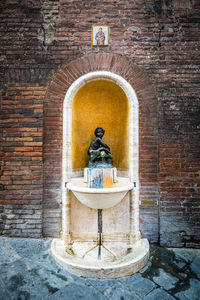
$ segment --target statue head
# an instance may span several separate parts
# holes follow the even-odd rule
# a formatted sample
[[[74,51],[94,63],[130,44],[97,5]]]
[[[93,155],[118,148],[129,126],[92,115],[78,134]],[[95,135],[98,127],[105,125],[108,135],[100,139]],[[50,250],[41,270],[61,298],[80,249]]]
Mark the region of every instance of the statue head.
[[[96,137],[98,137],[102,138],[105,132],[105,130],[103,128],[99,127],[96,128],[94,133]]]

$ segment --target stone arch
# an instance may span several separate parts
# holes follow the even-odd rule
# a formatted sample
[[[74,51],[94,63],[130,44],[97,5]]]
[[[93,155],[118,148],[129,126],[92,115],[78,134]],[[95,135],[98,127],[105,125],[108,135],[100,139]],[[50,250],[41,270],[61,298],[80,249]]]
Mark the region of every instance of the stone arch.
[[[158,174],[157,170],[158,166],[157,124],[157,100],[152,86],[143,71],[136,65],[127,59],[118,55],[106,53],[99,53],[97,54],[89,54],[73,61],[68,64],[55,73],[47,89],[44,105],[44,198],[43,203],[44,211],[43,230],[44,236],[58,236],[61,229],[61,218],[62,180],[62,127],[63,105],[64,99],[67,92],[71,85],[80,77],[88,73],[98,71],[107,71],[120,76],[126,80],[133,88],[137,96],[139,107],[139,167],[140,189],[140,201],[158,201]]]

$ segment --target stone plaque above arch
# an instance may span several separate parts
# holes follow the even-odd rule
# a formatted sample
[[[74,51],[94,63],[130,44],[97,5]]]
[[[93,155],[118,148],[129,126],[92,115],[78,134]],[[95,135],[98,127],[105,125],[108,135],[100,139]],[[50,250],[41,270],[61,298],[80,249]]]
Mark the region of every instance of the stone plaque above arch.
[[[44,105],[44,196],[43,205],[44,209],[43,232],[44,236],[52,236],[57,237],[61,229],[61,207],[62,191],[61,187],[62,181],[62,130],[63,104],[65,96],[70,86],[81,76],[94,71],[108,71],[123,77],[132,87],[136,93],[139,105],[139,161],[140,201],[145,202],[154,203],[158,203],[158,145],[157,138],[158,134],[157,121],[157,100],[152,85],[143,71],[135,64],[129,60],[119,55],[104,53],[99,53],[95,54],[89,54],[75,60],[63,67],[54,74],[47,89]]]

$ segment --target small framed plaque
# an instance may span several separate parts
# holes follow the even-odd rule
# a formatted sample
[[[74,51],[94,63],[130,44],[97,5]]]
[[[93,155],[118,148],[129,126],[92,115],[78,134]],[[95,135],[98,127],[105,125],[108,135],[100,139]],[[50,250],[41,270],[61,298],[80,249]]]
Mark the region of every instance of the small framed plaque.
[[[93,26],[92,29],[92,46],[108,46],[109,42],[109,27],[107,26]]]

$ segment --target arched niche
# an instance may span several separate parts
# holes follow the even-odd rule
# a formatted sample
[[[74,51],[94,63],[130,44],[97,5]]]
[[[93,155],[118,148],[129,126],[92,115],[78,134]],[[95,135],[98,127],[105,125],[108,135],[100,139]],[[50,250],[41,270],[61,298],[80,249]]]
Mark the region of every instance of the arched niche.
[[[93,132],[96,126],[103,126],[108,134],[105,139],[111,148],[116,162],[116,166],[124,175],[129,177],[131,181],[136,182],[138,187],[138,161],[139,157],[138,148],[138,101],[135,92],[129,83],[120,76],[110,72],[102,71],[95,71],[82,76],[75,81],[70,87],[67,92],[64,100],[63,115],[63,181],[66,182],[72,177],[76,176],[76,172],[81,170],[86,167],[87,159],[87,149],[93,137]]]
[[[125,134],[124,141],[124,146],[127,156],[126,166],[125,171],[118,169],[118,175],[124,177],[128,177],[135,187],[130,194],[129,223],[125,222],[129,228],[126,227],[124,234],[124,239],[127,235],[132,244],[140,239],[139,222],[139,176],[138,172],[139,168],[138,133],[139,128],[138,119],[138,100],[135,92],[131,85],[122,77],[113,73],[104,71],[95,71],[82,76],[72,83],[67,92],[64,99],[63,112],[63,144],[62,167],[62,179],[63,183],[62,198],[62,236],[66,245],[70,245],[73,238],[74,229],[76,235],[83,227],[77,228],[77,224],[72,216],[77,210],[71,199],[70,192],[66,190],[66,184],[72,177],[83,176],[84,160],[79,162],[81,167],[78,171],[73,168],[73,159],[76,159],[76,154],[73,153],[73,149],[77,146],[79,141],[75,141],[73,131],[76,127],[72,124],[77,121],[73,118],[74,114],[79,114],[76,118],[81,119],[80,114],[86,115],[81,108],[76,111],[76,101],[80,101],[79,106],[83,105],[84,89],[88,90],[88,87],[92,87],[88,100],[89,106],[86,113],[90,110],[95,112],[95,102],[91,95],[94,95],[94,88],[101,85],[106,85],[107,90],[110,86],[116,93],[115,101],[117,98],[117,93],[122,95],[119,103],[126,113],[120,112],[120,114],[125,116],[124,120],[122,119]],[[115,207],[111,214],[115,219],[117,214],[122,210]],[[88,141],[84,144],[85,150],[89,140],[91,138],[90,133],[93,134],[93,127],[88,135]],[[110,214],[107,216],[105,212],[104,224],[111,218]],[[115,225],[112,230],[124,231]],[[95,224],[95,214],[89,218],[93,219],[92,224]],[[113,132],[109,119],[104,125],[109,125]],[[116,135],[116,141],[121,137]],[[83,207],[78,208],[79,213]],[[112,106],[114,106],[114,100],[112,100]],[[97,229],[93,229],[94,234]],[[116,121],[110,116],[111,120]],[[114,140],[113,146],[116,145]],[[93,100],[89,100],[90,96]],[[107,100],[110,95],[107,95]],[[93,122],[96,122],[94,117]],[[119,113],[120,109],[116,111]],[[83,217],[83,210],[81,214]],[[81,222],[79,216],[79,223]],[[76,125],[78,130],[79,126]],[[99,122],[101,120],[100,115]],[[111,138],[112,140],[112,131]]]

